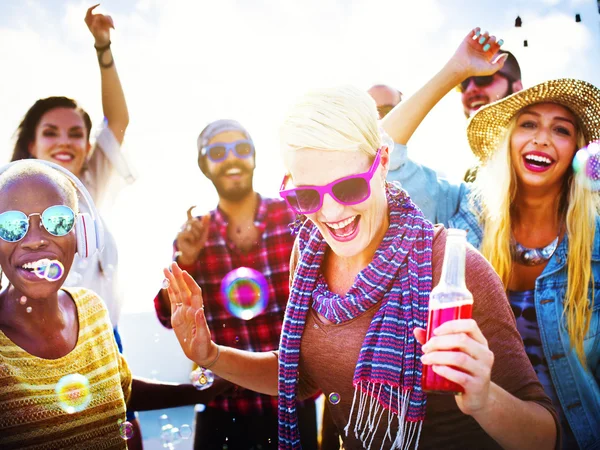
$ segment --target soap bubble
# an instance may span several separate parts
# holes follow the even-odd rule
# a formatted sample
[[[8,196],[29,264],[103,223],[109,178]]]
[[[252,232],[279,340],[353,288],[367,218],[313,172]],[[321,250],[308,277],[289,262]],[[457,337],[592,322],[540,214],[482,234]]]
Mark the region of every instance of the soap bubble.
[[[91,403],[91,395],[89,381],[85,376],[76,373],[64,376],[60,379],[55,387],[55,392],[58,398],[58,404],[62,410],[70,414],[82,411]]]
[[[132,438],[134,434],[134,428],[133,426],[130,422],[126,421],[121,423],[120,422],[119,431],[120,435],[123,440],[128,440]]]
[[[263,313],[268,303],[268,284],[265,276],[261,273],[253,269],[245,267],[241,267],[228,273],[223,279],[221,285],[221,293],[227,310],[234,316],[245,320],[249,320]]]
[[[183,439],[189,439],[192,435],[192,431],[190,425],[186,424],[185,424],[180,427],[180,432],[182,440]]]
[[[334,405],[336,405],[340,403],[341,399],[341,397],[339,393],[333,392],[329,394],[328,398],[330,403]]]
[[[162,281],[162,289],[168,289],[170,285],[170,281],[166,278]]]
[[[207,369],[197,368],[190,373],[190,380],[196,389],[200,390],[204,390],[210,388],[214,382],[214,376],[213,372]]]

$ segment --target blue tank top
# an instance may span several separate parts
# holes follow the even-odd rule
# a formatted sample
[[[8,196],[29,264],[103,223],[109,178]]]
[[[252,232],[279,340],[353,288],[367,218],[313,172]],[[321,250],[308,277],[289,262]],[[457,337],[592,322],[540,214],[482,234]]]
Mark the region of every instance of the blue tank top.
[[[523,340],[526,353],[546,393],[550,398],[559,416],[562,430],[562,449],[580,449],[564,414],[552,381],[546,358],[544,354],[538,326],[537,317],[534,300],[534,290],[520,291],[512,291],[508,290],[507,294],[510,304],[516,319],[517,328]]]

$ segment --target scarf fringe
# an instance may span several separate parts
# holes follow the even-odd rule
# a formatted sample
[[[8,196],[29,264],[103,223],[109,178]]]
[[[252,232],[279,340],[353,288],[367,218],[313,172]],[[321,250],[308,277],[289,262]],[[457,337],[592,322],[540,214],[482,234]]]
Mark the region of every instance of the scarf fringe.
[[[382,450],[388,440],[392,445],[390,450],[409,450],[414,443],[414,450],[418,447],[423,421],[405,421],[410,402],[410,390],[403,391],[398,387],[397,397],[398,401],[397,409],[398,413],[393,412],[391,408],[392,395],[389,405],[385,406],[380,403],[380,395],[383,384],[367,382],[364,391],[362,379],[355,387],[353,399],[348,422],[344,430],[346,437],[349,433],[358,396],[358,407],[353,430],[356,439],[360,440],[365,450],[371,450],[372,445],[384,414],[387,410],[387,428],[383,438],[380,450]],[[398,421],[398,430],[394,438],[391,428],[395,417]],[[377,388],[378,395],[374,396]]]

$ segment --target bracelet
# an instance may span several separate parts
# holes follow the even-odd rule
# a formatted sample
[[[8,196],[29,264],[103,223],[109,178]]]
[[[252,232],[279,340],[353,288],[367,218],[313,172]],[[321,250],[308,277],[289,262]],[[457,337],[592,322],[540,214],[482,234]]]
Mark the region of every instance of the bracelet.
[[[220,356],[220,347],[221,346],[217,345],[217,354],[213,361],[207,365],[201,366],[205,369],[208,369],[214,365],[216,363]]]
[[[107,44],[105,46],[99,47],[94,44],[94,48],[95,48],[97,52],[104,52],[109,49],[111,45],[111,41],[109,40]]]
[[[106,69],[112,67],[114,64],[114,59],[111,54],[111,59],[109,63],[104,63],[102,60],[104,54],[109,50],[111,45],[111,41],[109,39],[109,41],[105,46],[99,47],[97,47],[94,43],[94,48],[96,49],[98,61],[101,68],[105,68]]]

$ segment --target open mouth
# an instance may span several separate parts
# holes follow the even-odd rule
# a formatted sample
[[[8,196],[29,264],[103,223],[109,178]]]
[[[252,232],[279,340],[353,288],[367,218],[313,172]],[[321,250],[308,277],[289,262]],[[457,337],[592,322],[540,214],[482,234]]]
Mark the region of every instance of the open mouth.
[[[339,241],[344,242],[351,240],[356,236],[358,229],[358,225],[360,221],[361,215],[356,215],[340,221],[332,223],[324,222],[333,238]]]
[[[530,153],[524,155],[523,158],[524,164],[527,169],[536,172],[542,172],[547,170],[555,161],[548,156],[540,154]]]
[[[487,105],[489,103],[489,99],[487,97],[483,96],[476,96],[472,98],[470,98],[468,104],[470,109],[475,110],[477,110],[483,106]]]
[[[67,152],[60,152],[52,155],[52,158],[64,163],[73,161],[76,157],[72,154]]]

